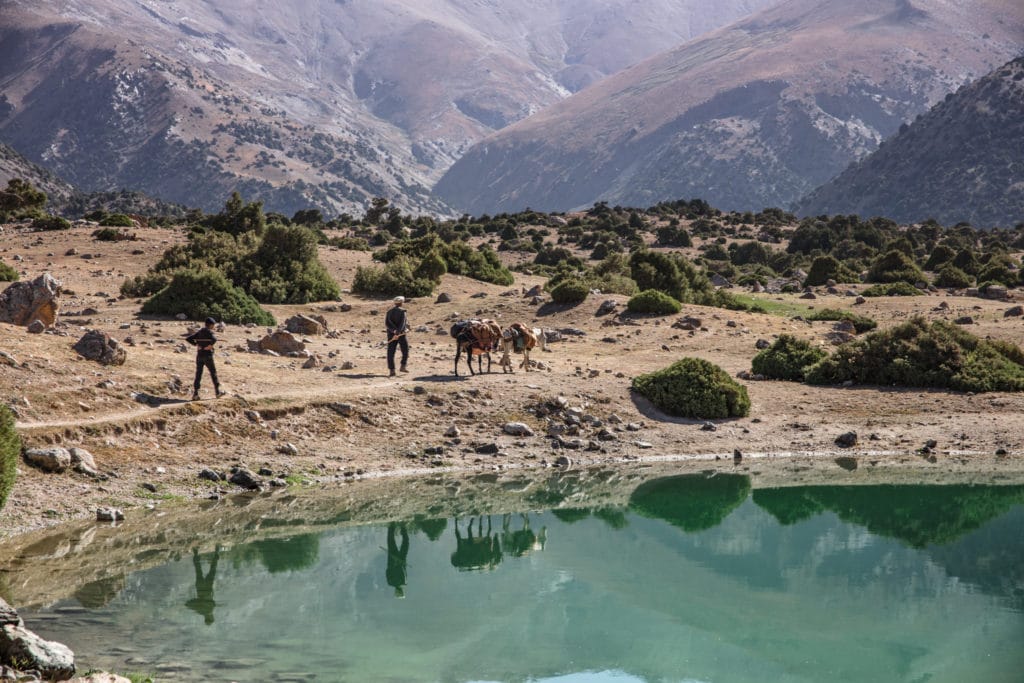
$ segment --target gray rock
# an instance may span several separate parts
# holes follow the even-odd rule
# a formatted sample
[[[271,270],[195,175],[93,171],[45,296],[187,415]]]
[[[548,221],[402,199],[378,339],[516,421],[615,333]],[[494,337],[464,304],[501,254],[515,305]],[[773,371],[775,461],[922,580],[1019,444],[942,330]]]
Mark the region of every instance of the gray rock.
[[[278,452],[285,455],[296,456],[299,454],[298,448],[294,444],[287,442],[277,448]]]
[[[88,330],[72,348],[86,359],[96,361],[104,365],[123,365],[127,358],[127,350],[116,340],[100,330]]]
[[[488,443],[479,445],[474,448],[474,452],[478,454],[497,454],[500,449],[497,443]]]
[[[854,303],[856,305],[861,305],[865,303],[866,303],[866,301],[865,297],[861,296],[857,296]]]
[[[91,476],[98,476],[99,473],[93,456],[90,452],[84,449],[75,447],[70,449],[71,465],[74,469],[77,472]]]
[[[63,286],[47,272],[32,280],[12,283],[0,295],[0,322],[23,326],[39,319],[46,327],[52,326],[56,321],[59,308],[59,298]]]
[[[17,668],[26,671],[38,671],[44,680],[55,681],[68,680],[75,674],[74,653],[66,646],[57,642],[44,640],[34,633],[19,625],[7,624],[0,629],[0,660],[7,662],[18,662]]]
[[[715,286],[718,287],[730,288],[732,285],[730,281],[724,277],[717,273],[713,273],[710,278],[711,283]]]
[[[260,488],[262,484],[262,480],[250,471],[243,468],[238,468],[228,479],[229,483],[251,490]]]
[[[1003,315],[1003,317],[1015,317],[1024,316],[1024,306],[1018,305],[1006,310]]]
[[[149,482],[144,482],[139,485],[146,490],[151,493],[157,493],[157,486]]]
[[[46,329],[46,325],[40,320],[36,319],[27,326],[27,331],[32,334],[39,334],[43,333]]]
[[[255,342],[251,340],[248,342],[251,348],[254,344],[257,351],[272,351],[278,354],[298,353],[305,350],[305,344],[294,337],[292,333],[285,331],[276,331]]]
[[[534,431],[529,426],[524,423],[518,422],[511,422],[504,424],[502,428],[504,433],[514,436],[534,436]]]
[[[758,339],[755,344],[755,349],[761,350],[769,348],[771,344],[768,340],[764,339]]]
[[[355,408],[352,404],[346,403],[332,403],[328,407],[340,416],[347,417],[353,416],[355,412]]]
[[[27,463],[46,472],[61,473],[68,469],[71,465],[71,454],[67,449],[59,447],[46,448],[29,449],[24,452],[24,458]]]
[[[262,418],[259,412],[255,410],[244,410],[244,416],[252,422],[257,423],[261,422]]]
[[[529,298],[531,299],[540,296],[543,290],[543,285],[536,285],[531,287],[528,291],[524,293],[524,298]]]
[[[449,303],[453,300],[449,294],[442,292],[437,297],[434,302],[437,304],[445,303]]]
[[[858,443],[858,436],[856,432],[851,431],[842,434],[835,438],[835,444],[842,448],[850,448],[856,446]]]
[[[817,299],[816,293],[815,295],[814,292],[809,291],[804,293],[798,298],[803,299],[810,300]]]
[[[305,369],[313,369],[318,368],[323,366],[323,362],[321,358],[317,355],[312,355],[303,363],[302,368]]]
[[[653,444],[646,441],[638,440],[633,442],[635,446],[641,449],[649,449],[653,448]]]
[[[717,427],[714,423],[710,422],[706,422],[701,425],[701,431],[706,431],[713,432],[717,431]]]
[[[457,426],[452,425],[445,431],[444,436],[448,438],[458,438],[461,434],[461,432]]]
[[[328,330],[328,325],[327,321],[323,316],[299,314],[285,320],[285,329],[291,333],[306,335],[320,335],[325,334]]]
[[[1005,300],[1008,295],[1008,291],[1006,287],[1001,285],[989,285],[985,290],[985,297],[990,299],[1001,300]]]
[[[612,313],[616,310],[618,306],[618,302],[614,300],[606,300],[598,307],[596,314],[597,316],[601,316],[606,315]]]
[[[205,480],[218,483],[221,481],[221,476],[216,472],[207,468],[205,468],[199,472],[199,478]]]
[[[22,622],[15,609],[8,604],[3,598],[0,598],[0,626],[11,625],[21,625]]]
[[[117,508],[107,507],[101,507],[96,509],[96,520],[102,522],[116,522],[123,521],[125,517],[123,511]]]
[[[572,460],[565,456],[560,456],[554,462],[555,466],[564,468],[568,468],[572,466]]]
[[[974,323],[974,320],[972,316],[962,316],[955,319],[954,323],[958,325],[970,325]]]
[[[602,428],[597,432],[596,436],[598,440],[603,441],[613,441],[618,439],[618,436],[613,432],[607,428]]]

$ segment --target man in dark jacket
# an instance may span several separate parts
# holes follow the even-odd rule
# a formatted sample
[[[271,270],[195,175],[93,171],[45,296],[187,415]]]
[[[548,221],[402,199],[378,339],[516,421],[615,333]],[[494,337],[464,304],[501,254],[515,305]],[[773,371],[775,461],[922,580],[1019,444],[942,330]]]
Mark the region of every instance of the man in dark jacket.
[[[213,333],[216,325],[216,320],[209,316],[205,322],[205,326],[186,338],[187,342],[198,347],[196,359],[196,370],[194,382],[194,392],[191,400],[198,400],[203,368],[207,368],[215,388],[215,393],[218,398],[225,394],[221,391],[214,361],[214,346],[218,340]]]
[[[400,371],[404,373],[408,372],[407,365],[409,350],[406,334],[409,328],[406,311],[401,307],[405,300],[403,296],[397,296],[394,300],[394,306],[386,314],[385,321],[388,339],[387,354],[387,362],[390,376],[395,376],[395,357],[396,349],[400,346],[402,353]]]

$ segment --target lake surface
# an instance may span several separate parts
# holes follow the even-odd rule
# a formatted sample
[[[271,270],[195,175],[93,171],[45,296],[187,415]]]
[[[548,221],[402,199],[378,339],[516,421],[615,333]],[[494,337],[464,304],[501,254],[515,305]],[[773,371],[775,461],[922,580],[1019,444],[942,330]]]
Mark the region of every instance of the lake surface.
[[[80,668],[149,673],[161,681],[549,681],[583,683],[785,681],[1013,682],[1024,681],[1024,486],[837,486],[753,490],[744,475],[675,476],[642,483],[620,507],[559,509],[434,519],[425,516],[377,525],[333,527],[309,533],[236,543],[194,552],[186,546],[166,563],[134,572],[130,565],[43,609],[21,611],[30,628],[75,650]]]

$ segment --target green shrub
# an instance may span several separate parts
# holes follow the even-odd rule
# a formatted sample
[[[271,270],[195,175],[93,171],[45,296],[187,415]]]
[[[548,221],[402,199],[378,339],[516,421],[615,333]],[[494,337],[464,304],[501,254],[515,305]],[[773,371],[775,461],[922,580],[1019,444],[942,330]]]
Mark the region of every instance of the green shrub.
[[[107,227],[94,230],[91,237],[99,241],[131,241],[136,239],[135,235],[130,234],[125,231]]]
[[[983,340],[945,321],[928,322],[922,318],[915,319],[886,331],[874,332],[865,337],[840,346],[832,355],[813,366],[806,372],[806,380],[812,384],[838,384],[846,381],[889,386],[936,387],[978,392],[1024,390],[1024,352],[1012,344],[990,340]]]
[[[924,293],[912,285],[902,281],[893,283],[875,285],[863,291],[862,295],[866,297],[897,296],[917,296]]]
[[[274,325],[275,321],[272,315],[260,307],[257,301],[240,289],[233,286],[220,271],[213,269],[196,270],[188,269],[176,272],[167,287],[145,302],[142,308],[142,313],[175,315],[183,313],[193,320],[201,320],[209,316],[231,324],[254,323],[260,325]]]
[[[17,270],[0,260],[0,281],[11,282],[18,281],[20,276]]]
[[[940,244],[934,248],[927,261],[924,266],[924,269],[933,272],[941,270],[944,266],[948,264],[956,257],[957,253],[952,247],[944,244]]]
[[[559,304],[578,304],[585,300],[589,294],[590,288],[586,282],[577,278],[569,278],[557,284],[549,291],[553,302]]]
[[[149,272],[145,274],[126,279],[122,284],[120,288],[120,292],[124,297],[135,298],[148,297],[157,293],[170,283],[171,279],[170,274]]]
[[[8,406],[0,405],[0,511],[4,506],[15,481],[17,466],[21,450],[21,442],[15,428],[15,419]]]
[[[750,402],[746,388],[736,382],[721,368],[705,360],[696,358],[685,358],[661,370],[636,377],[633,381],[632,388],[645,397],[661,410],[671,415],[701,419],[712,419],[745,416],[749,414]]]
[[[402,256],[386,263],[384,267],[364,266],[358,267],[352,285],[352,292],[365,296],[375,296],[390,297],[400,295],[410,297],[430,296],[437,283],[432,280],[417,278],[414,274],[412,259]]]
[[[989,264],[985,265],[977,275],[977,282],[982,283],[997,284],[1013,288],[1019,275],[1015,271],[1011,271],[1007,264],[1000,260],[993,259]]]
[[[848,321],[854,324],[856,333],[859,334],[873,330],[877,327],[877,322],[869,317],[859,315],[850,311],[838,309],[823,309],[805,316],[805,319],[813,321]]]
[[[668,315],[678,313],[681,308],[680,302],[658,290],[644,290],[630,299],[627,304],[627,308],[631,313],[662,315]]]
[[[806,369],[827,356],[825,351],[812,345],[807,341],[784,333],[769,347],[759,352],[752,360],[752,372],[773,379],[792,381],[803,381]]]
[[[231,280],[259,302],[275,304],[299,304],[337,299],[340,295],[340,289],[318,259],[316,233],[304,226],[286,226],[272,223],[265,229],[261,242],[252,257],[238,261],[231,272]]]
[[[371,247],[369,243],[365,238],[357,237],[335,237],[329,239],[327,244],[340,249],[359,251],[370,251]]]
[[[106,215],[100,222],[100,226],[125,227],[134,227],[134,222],[130,217],[124,214],[118,213]]]
[[[67,230],[72,227],[70,221],[58,216],[43,216],[34,219],[31,224],[32,230],[43,231]]]
[[[30,183],[20,178],[10,178],[4,190],[0,190],[0,217],[28,214],[41,212],[47,201],[47,195],[36,188]]]
[[[923,272],[904,251],[893,249],[876,258],[869,269],[868,280],[875,283],[891,283],[902,282],[912,285],[925,280]]]
[[[966,288],[971,286],[975,279],[962,270],[947,262],[939,271],[934,282],[935,286],[953,288]]]
[[[839,283],[854,283],[859,282],[859,276],[854,271],[832,256],[820,256],[813,261],[807,276],[804,282],[804,286],[821,286],[826,284],[829,279]]]

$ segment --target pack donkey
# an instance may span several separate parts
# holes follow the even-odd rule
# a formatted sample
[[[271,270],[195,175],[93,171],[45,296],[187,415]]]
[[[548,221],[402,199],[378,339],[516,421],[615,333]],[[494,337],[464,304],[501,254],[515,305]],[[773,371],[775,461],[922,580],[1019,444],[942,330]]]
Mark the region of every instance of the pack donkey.
[[[521,323],[517,322],[502,331],[500,347],[502,354],[500,364],[504,372],[513,372],[510,352],[522,353],[523,357],[520,367],[529,372],[531,368],[530,363],[530,351],[538,346],[542,351],[546,349],[546,336],[540,328],[528,328]]]
[[[491,319],[471,319],[456,322],[450,329],[450,334],[456,341],[456,352],[454,366],[454,374],[458,377],[458,364],[461,354],[466,352],[466,362],[471,375],[475,374],[472,368],[472,357],[477,355],[478,365],[478,372],[482,373],[482,359],[485,354],[488,360],[488,372],[490,372],[492,362],[490,354],[497,349],[502,337],[502,331],[499,325]]]

